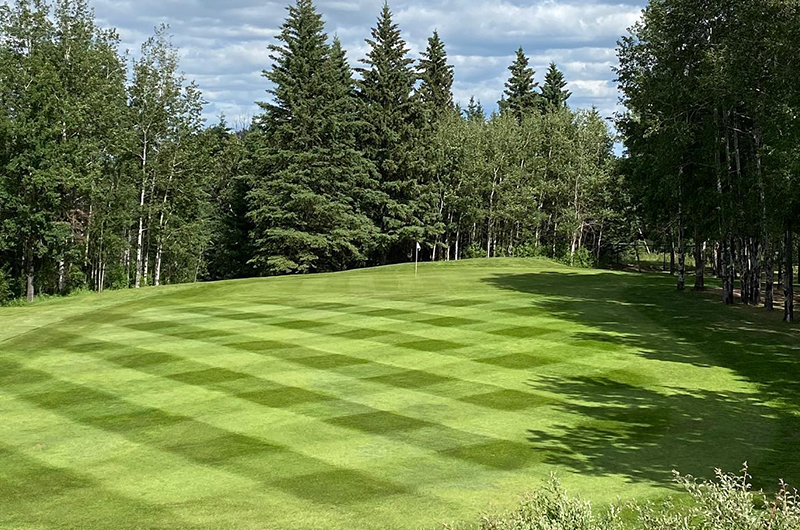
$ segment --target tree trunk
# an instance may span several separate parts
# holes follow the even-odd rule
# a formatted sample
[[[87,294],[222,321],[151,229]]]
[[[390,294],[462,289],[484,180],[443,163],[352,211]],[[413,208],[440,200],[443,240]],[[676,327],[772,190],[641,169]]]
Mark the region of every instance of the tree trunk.
[[[577,237],[577,232],[573,234],[570,250],[570,266],[574,266],[574,259],[576,251],[577,243],[578,235]]]
[[[734,304],[734,294],[735,266],[733,252],[733,242],[732,238],[725,242],[723,250],[724,262],[723,300],[726,305],[730,305]]]
[[[142,279],[143,285],[148,286],[149,268],[149,259],[150,255],[149,242],[149,236],[145,248],[144,257],[143,274]]]
[[[785,233],[784,250],[785,259],[784,290],[785,303],[784,304],[784,322],[791,323],[794,319],[794,296],[793,283],[794,279],[793,268],[793,235],[790,227]]]
[[[678,238],[678,268],[677,289],[681,291],[685,290],[685,250],[684,231],[682,219],[682,212],[680,204],[679,206],[679,215]]]
[[[741,272],[740,277],[740,295],[742,303],[749,304],[749,287],[748,283],[749,279],[748,252],[746,239],[739,241],[739,246],[740,268]]]
[[[29,242],[26,254],[27,287],[26,294],[27,302],[32,303],[35,295],[34,280],[34,274],[35,272],[32,246]]]
[[[699,240],[698,231],[695,229],[695,280],[694,291],[701,291],[705,290],[704,278],[705,272],[705,253],[706,243]]]
[[[601,253],[603,234],[603,225],[601,224],[600,228],[598,241],[597,244],[597,261],[598,265],[600,263]]]
[[[91,234],[91,230],[93,218],[93,203],[90,203],[89,208],[88,219],[87,226],[85,231],[84,254],[84,267],[88,266],[89,262],[90,238]]]
[[[136,248],[135,281],[135,288],[140,288],[142,284],[143,264],[144,225],[144,208],[146,188],[146,182],[143,182],[140,194],[138,228]]]
[[[761,285],[762,265],[761,254],[763,251],[763,246],[760,244],[756,244],[756,249],[754,255],[754,267],[752,279],[753,279],[753,286],[752,301],[754,305],[759,305],[761,302]]]
[[[65,287],[66,273],[66,267],[64,257],[63,259],[63,255],[59,260],[58,267],[58,272],[57,289],[58,293],[62,293]]]
[[[163,249],[160,240],[157,247],[155,262],[154,271],[154,286],[160,286],[162,262],[162,255]]]
[[[671,244],[670,255],[670,265],[669,269],[670,275],[675,275],[676,267],[676,256],[675,247],[674,234],[669,234],[671,235],[670,246]]]
[[[767,240],[764,251],[765,284],[764,299],[765,308],[769,311],[774,311],[774,280],[773,257],[769,246],[769,242]]]

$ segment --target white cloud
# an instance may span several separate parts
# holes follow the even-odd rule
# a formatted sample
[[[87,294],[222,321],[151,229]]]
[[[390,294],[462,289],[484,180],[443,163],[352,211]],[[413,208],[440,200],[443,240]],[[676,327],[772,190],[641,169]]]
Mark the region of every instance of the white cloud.
[[[611,115],[618,104],[611,67],[616,63],[615,42],[639,16],[643,0],[619,0],[614,4],[601,0],[392,0],[389,4],[414,56],[425,48],[427,36],[436,28],[446,43],[456,75],[454,94],[457,101],[466,103],[473,94],[490,112],[502,93],[508,67],[518,46],[523,45],[540,82],[550,61],[555,61],[564,72],[574,94],[570,104],[577,107],[595,106]],[[288,0],[91,0],[102,26],[118,28],[123,44],[135,57],[141,43],[152,33],[153,26],[162,23],[170,24],[176,45],[181,48],[182,66],[189,78],[197,80],[209,103],[206,114],[210,118],[223,111],[229,116],[257,114],[255,101],[266,99],[267,82],[260,74],[271,62],[267,48],[283,24]],[[352,66],[358,66],[368,50],[365,41],[383,4],[383,0],[317,0],[318,9],[325,15],[329,35],[337,34],[343,42]]]

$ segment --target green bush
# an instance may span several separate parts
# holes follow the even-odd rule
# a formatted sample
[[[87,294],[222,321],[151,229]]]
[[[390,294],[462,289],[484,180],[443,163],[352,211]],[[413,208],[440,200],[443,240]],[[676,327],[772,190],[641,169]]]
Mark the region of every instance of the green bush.
[[[544,489],[526,497],[517,509],[501,517],[484,517],[481,524],[481,530],[613,530],[622,528],[618,509],[613,507],[606,511],[598,514],[587,501],[568,495],[554,475]]]
[[[514,249],[514,257],[521,258],[532,258],[545,257],[546,253],[544,247],[531,243],[526,243],[525,245],[519,246]]]
[[[715,479],[701,482],[691,476],[685,476],[675,473],[675,482],[687,492],[690,501],[678,505],[669,501],[656,504],[630,505],[624,510],[615,506],[603,511],[595,510],[590,503],[568,494],[555,477],[540,491],[526,497],[516,510],[497,517],[484,517],[480,525],[481,530],[749,530],[800,530],[800,495],[781,481],[777,494],[769,496],[760,491],[753,491],[746,465],[741,475],[727,474],[717,469]],[[633,517],[622,517],[629,512],[633,513]]]
[[[5,305],[12,299],[14,294],[12,289],[13,281],[8,272],[4,269],[0,269],[0,305]]]
[[[581,247],[582,248],[577,249],[575,253],[572,265],[576,267],[585,268],[592,268],[596,267],[596,260],[594,255],[589,249]]]
[[[477,244],[473,244],[463,250],[462,259],[468,259],[481,258],[486,257],[486,249]]]

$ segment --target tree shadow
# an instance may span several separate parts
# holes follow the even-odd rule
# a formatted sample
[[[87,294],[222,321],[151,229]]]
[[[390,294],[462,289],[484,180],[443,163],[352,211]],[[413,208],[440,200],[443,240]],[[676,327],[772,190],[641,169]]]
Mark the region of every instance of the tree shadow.
[[[781,323],[780,315],[748,306],[725,307],[708,293],[676,292],[669,278],[652,275],[608,273],[542,273],[497,275],[485,280],[498,288],[532,295],[531,305],[558,319],[582,325],[585,329],[563,338],[565,356],[577,345],[587,343],[612,355],[627,354],[654,361],[653,370],[685,373],[687,365],[698,369],[699,377],[709,377],[702,389],[670,378],[670,372],[654,379],[624,369],[598,376],[577,375],[569,378],[533,377],[528,383],[537,390],[552,392],[564,398],[556,406],[575,420],[549,429],[529,428],[529,442],[549,455],[546,461],[582,474],[622,476],[631,481],[668,482],[672,470],[708,477],[716,466],[735,471],[745,461],[749,461],[758,487],[774,489],[779,478],[800,485],[800,459],[795,457],[800,440],[800,337],[797,329]]]

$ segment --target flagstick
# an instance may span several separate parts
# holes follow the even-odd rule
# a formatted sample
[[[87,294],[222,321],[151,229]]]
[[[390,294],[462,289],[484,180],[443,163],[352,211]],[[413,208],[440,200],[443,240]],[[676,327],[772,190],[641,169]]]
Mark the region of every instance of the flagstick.
[[[418,258],[419,248],[419,244],[417,241],[415,249],[415,277],[417,276],[418,272]]]

